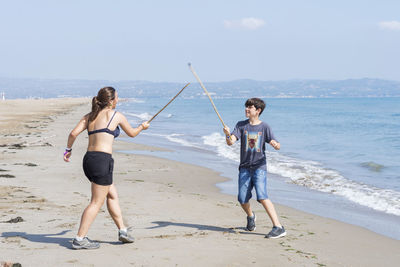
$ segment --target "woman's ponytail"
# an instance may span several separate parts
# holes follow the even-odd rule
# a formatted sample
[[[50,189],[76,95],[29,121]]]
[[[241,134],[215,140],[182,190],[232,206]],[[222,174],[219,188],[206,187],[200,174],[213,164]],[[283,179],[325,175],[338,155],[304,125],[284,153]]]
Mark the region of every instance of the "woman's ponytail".
[[[115,89],[112,87],[105,87],[101,89],[100,89],[97,95],[98,96],[93,97],[92,100],[92,109],[90,113],[89,114],[89,121],[91,121],[95,120],[101,110],[105,108],[109,103],[110,101],[115,99]]]

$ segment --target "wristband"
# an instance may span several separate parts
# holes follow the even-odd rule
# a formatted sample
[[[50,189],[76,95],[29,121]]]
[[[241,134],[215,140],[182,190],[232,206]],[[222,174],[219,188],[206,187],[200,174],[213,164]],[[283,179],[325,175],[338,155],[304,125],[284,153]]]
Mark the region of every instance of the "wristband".
[[[63,153],[64,156],[71,152],[72,150],[72,148],[66,148],[64,154]]]

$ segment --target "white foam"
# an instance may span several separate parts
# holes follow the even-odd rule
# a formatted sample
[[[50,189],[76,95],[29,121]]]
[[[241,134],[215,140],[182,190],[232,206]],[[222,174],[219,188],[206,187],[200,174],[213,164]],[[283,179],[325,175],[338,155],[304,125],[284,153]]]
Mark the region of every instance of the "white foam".
[[[180,137],[186,136],[183,134],[169,134],[171,135],[167,135],[166,137],[169,141],[180,144],[187,147],[193,147],[200,148],[199,146],[192,142],[190,142]]]
[[[141,99],[140,100],[135,98],[128,98],[129,103],[130,102],[139,103],[145,103],[145,101]]]
[[[281,155],[275,152],[270,152],[268,160],[268,171],[288,178],[294,183],[303,186],[320,191],[342,196],[361,205],[369,207],[373,209],[400,216],[400,192],[388,189],[384,189],[346,179],[337,171],[325,168],[320,163],[312,161],[308,161],[296,159]]]
[[[132,113],[126,112],[128,113],[124,113],[127,115],[138,118],[144,121],[146,121],[150,119],[151,119],[152,115],[146,112],[144,113],[138,114]]]
[[[167,135],[165,134],[161,134],[147,133],[146,135],[152,136],[156,136],[165,138],[171,142],[179,144],[183,146],[188,147],[203,149],[203,148],[200,144],[188,141],[182,137],[186,136],[188,135],[176,133]]]
[[[129,116],[138,118],[143,121],[147,121],[147,120],[151,119],[154,114],[150,114],[146,112],[144,113],[139,114],[126,112],[125,114]],[[172,114],[163,114],[161,113],[157,116],[160,117],[170,118],[174,115]]]
[[[227,158],[236,162],[240,162],[240,148],[238,144],[234,144],[233,146],[229,146],[227,145],[225,140],[225,136],[219,133],[213,133],[213,134],[205,136],[202,137],[203,141],[204,144],[213,147],[214,150],[215,148],[218,155]]]
[[[276,174],[290,179],[290,182],[316,190],[341,196],[351,201],[370,208],[388,213],[400,216],[400,192],[392,190],[379,188],[350,180],[345,178],[339,172],[324,167],[319,162],[302,160],[282,155],[281,153],[267,151],[268,172]],[[235,161],[239,163],[240,157],[240,149],[239,145],[230,147],[226,145],[224,136],[218,132],[202,137],[204,144],[212,147],[217,150],[218,155]]]

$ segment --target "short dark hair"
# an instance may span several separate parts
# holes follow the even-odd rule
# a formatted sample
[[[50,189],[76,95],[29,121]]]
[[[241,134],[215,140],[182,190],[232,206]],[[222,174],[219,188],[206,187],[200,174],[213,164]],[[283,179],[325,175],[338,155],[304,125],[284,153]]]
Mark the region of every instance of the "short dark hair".
[[[264,101],[262,99],[258,98],[249,98],[245,103],[245,107],[248,107],[253,106],[257,109],[261,109],[259,116],[260,115],[261,115],[266,106]]]

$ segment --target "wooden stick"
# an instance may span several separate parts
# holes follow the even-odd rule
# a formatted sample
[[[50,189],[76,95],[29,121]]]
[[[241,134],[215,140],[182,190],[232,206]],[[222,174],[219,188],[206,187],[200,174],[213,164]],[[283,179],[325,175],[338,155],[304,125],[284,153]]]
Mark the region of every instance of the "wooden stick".
[[[176,98],[190,83],[187,83],[172,99],[160,110],[147,122],[149,123],[160,113]]]
[[[208,97],[214,109],[222,124],[225,129],[226,126],[223,121],[212,99],[207,90],[198,76],[191,65],[191,63],[188,63],[188,65],[191,71],[197,80],[200,84],[204,91]]]

